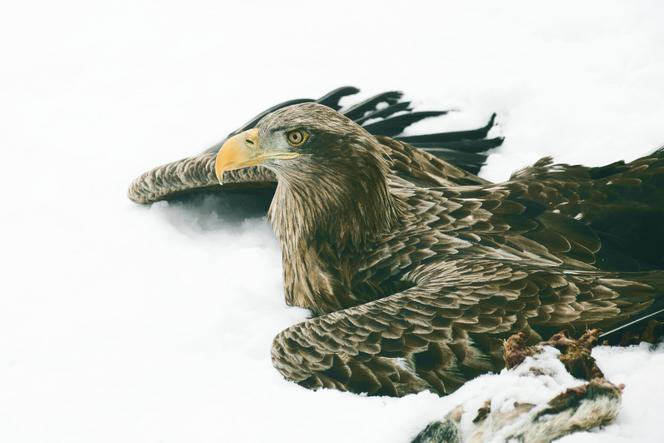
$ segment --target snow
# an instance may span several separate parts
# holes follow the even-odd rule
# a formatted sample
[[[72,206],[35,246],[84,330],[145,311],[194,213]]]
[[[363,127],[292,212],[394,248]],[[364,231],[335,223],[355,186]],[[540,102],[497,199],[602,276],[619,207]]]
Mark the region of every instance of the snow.
[[[305,318],[307,312],[284,305],[278,245],[264,219],[238,201],[210,198],[188,203],[135,206],[125,196],[131,179],[150,167],[203,150],[267,106],[298,96],[316,96],[343,84],[356,84],[368,94],[399,87],[423,109],[440,107],[459,109],[446,118],[422,123],[411,131],[457,129],[483,124],[495,110],[507,143],[492,156],[482,175],[497,180],[547,154],[566,162],[596,164],[643,155],[664,143],[664,29],[661,25],[664,8],[660,2],[493,2],[481,3],[345,2],[158,2],[143,0],[106,2],[29,0],[4,4],[0,20],[0,146],[4,168],[0,174],[2,271],[0,279],[0,442],[133,442],[304,441],[405,442],[432,420],[442,418],[461,396],[440,398],[428,392],[400,399],[363,397],[332,391],[311,392],[283,380],[270,364],[270,341],[279,330]],[[664,405],[664,349],[600,348],[594,352],[610,380],[627,385],[618,422],[600,431],[565,437],[564,442],[661,441],[659,416]],[[481,392],[496,376],[486,377],[468,387]]]

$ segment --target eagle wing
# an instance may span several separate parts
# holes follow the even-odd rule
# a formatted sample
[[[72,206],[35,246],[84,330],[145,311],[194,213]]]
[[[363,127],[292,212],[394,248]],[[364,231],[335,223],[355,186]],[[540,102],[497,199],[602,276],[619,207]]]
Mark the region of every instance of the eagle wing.
[[[223,188],[219,185],[214,173],[215,156],[227,138],[253,127],[266,115],[278,109],[294,104],[314,101],[338,110],[361,125],[372,134],[380,138],[385,148],[385,155],[401,175],[418,174],[425,179],[422,183],[439,184],[443,181],[458,180],[458,184],[487,183],[476,176],[486,159],[488,150],[501,144],[503,139],[499,137],[487,138],[488,132],[494,125],[494,116],[481,128],[465,131],[438,133],[416,136],[398,136],[410,125],[426,118],[444,115],[449,111],[413,111],[410,102],[401,100],[402,93],[395,91],[382,93],[343,109],[339,103],[342,98],[360,92],[355,87],[341,87],[318,99],[295,99],[274,106],[264,111],[232,133],[225,139],[197,155],[154,168],[135,179],[130,186],[128,196],[133,202],[145,204],[183,194],[199,191],[210,191],[221,192],[239,190],[254,190],[273,191],[276,185],[276,177],[267,168],[255,167],[225,173]],[[411,147],[424,149],[428,154]],[[456,166],[438,160],[446,160]]]
[[[553,164],[551,158],[544,158],[533,165],[514,174],[509,182],[503,185],[510,193],[512,199],[537,204],[548,210],[578,221],[590,227],[601,241],[605,260],[600,266],[609,266],[623,270],[659,269],[664,268],[664,204],[664,148],[660,148],[651,154],[628,163],[621,161],[600,167],[587,167],[579,165]]]
[[[399,396],[424,390],[447,394],[477,375],[503,368],[502,343],[510,334],[523,331],[528,342],[533,344],[541,340],[541,335],[568,329],[584,330],[588,326],[609,328],[652,306],[654,302],[661,304],[664,291],[664,271],[626,274],[570,271],[534,267],[515,262],[488,260],[454,260],[430,262],[415,269],[404,277],[414,285],[406,290],[378,300],[311,319],[286,329],[275,338],[272,351],[273,364],[287,378],[309,388],[324,387],[373,395]]]

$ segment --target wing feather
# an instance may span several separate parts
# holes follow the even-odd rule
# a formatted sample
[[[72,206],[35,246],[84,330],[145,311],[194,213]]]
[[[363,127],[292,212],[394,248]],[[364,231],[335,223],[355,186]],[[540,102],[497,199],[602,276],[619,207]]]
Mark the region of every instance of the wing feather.
[[[447,394],[474,376],[502,368],[502,341],[512,334],[523,331],[529,342],[541,341],[541,334],[567,329],[582,331],[590,324],[601,327],[611,327],[651,305],[659,289],[664,288],[664,271],[626,275],[597,272],[566,272],[561,269],[530,268],[521,263],[500,262],[488,260],[459,260],[428,263],[406,275],[415,285],[405,291],[355,307],[314,318],[286,329],[274,339],[272,354],[274,366],[287,378],[308,387],[333,386],[338,389],[371,394],[399,396],[428,389],[441,394]]]

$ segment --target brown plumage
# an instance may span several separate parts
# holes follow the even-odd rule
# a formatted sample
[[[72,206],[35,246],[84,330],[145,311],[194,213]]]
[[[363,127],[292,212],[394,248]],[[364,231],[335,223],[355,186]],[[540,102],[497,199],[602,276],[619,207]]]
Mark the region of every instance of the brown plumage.
[[[661,307],[664,297],[664,274],[661,270],[664,214],[660,203],[664,197],[664,150],[628,164],[618,163],[601,169],[551,164],[547,159],[517,174],[503,184],[459,184],[420,172],[402,176],[391,167],[385,153],[412,149],[404,143],[382,137],[374,137],[356,123],[325,106],[309,103],[288,107],[269,114],[255,128],[228,141],[217,156],[217,171],[225,181],[227,171],[259,163],[274,172],[279,182],[268,214],[282,246],[285,291],[288,303],[311,309],[317,316],[283,331],[274,340],[272,354],[274,366],[287,378],[310,388],[326,387],[372,394],[402,395],[427,389],[447,394],[475,375],[502,368],[502,340],[516,332],[523,332],[529,341],[536,342],[543,336],[565,328],[576,333],[592,326],[605,330]],[[614,214],[623,218],[637,206],[647,216],[619,227],[611,225]],[[621,242],[626,237],[631,243],[626,249]]]
[[[402,395],[426,389],[446,394],[477,374],[502,368],[502,339],[521,331],[530,343],[564,328],[576,333],[590,326],[606,330],[662,307],[664,227],[664,151],[627,164],[620,162],[601,168],[551,164],[548,158],[514,175],[510,181],[494,185],[467,171],[477,171],[484,157],[457,157],[445,144],[470,136],[472,149],[480,153],[492,121],[483,129],[460,133],[391,138],[402,130],[403,121],[371,126],[364,117],[382,112],[376,106],[386,94],[349,108],[345,117],[326,106],[308,103],[268,110],[231,136],[219,152],[220,144],[198,156],[149,171],[131,185],[130,198],[145,203],[195,189],[225,190],[238,185],[267,188],[275,194],[268,214],[282,245],[285,291],[288,303],[311,309],[316,317],[281,332],[275,339],[272,353],[274,365],[285,377],[309,388],[326,387],[372,394]],[[302,131],[306,140],[295,148],[288,145],[290,131]],[[412,146],[411,142],[458,163],[462,169]],[[244,150],[248,161],[239,161],[232,149]],[[336,109],[336,102],[325,97],[318,102]],[[224,185],[220,187],[215,176],[215,160]]]

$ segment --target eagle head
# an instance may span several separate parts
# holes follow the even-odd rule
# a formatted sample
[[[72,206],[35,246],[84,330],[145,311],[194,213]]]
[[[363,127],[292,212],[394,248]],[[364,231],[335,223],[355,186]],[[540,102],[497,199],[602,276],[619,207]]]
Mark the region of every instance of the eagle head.
[[[388,169],[386,162],[383,158],[380,145],[372,135],[350,119],[330,108],[316,103],[304,103],[283,108],[272,113],[263,118],[256,127],[236,135],[226,141],[217,155],[215,163],[215,174],[222,184],[224,172],[251,166],[261,165],[275,172],[279,180],[294,181],[306,181],[313,185],[331,175],[340,179],[344,176],[352,176],[354,180],[362,180],[363,175],[370,173],[372,181],[383,178]]]
[[[314,267],[313,262],[318,263],[319,274],[336,275],[324,281],[338,281],[337,263],[328,263],[326,258],[343,256],[347,257],[362,256],[352,253],[363,249],[377,238],[395,228],[401,223],[401,205],[392,194],[388,185],[389,170],[382,146],[377,139],[351,120],[328,107],[313,102],[290,106],[276,111],[263,118],[256,127],[234,136],[225,142],[216,157],[215,170],[218,179],[223,182],[223,172],[259,165],[266,167],[275,173],[278,183],[268,214],[270,220],[282,246],[287,296],[305,291],[289,289],[296,287],[304,288],[321,287],[308,300],[320,300],[330,285],[313,282],[299,284],[299,280],[306,280],[311,273],[300,272],[298,263],[306,257],[308,269]],[[315,308],[317,303],[293,300],[293,304]]]

